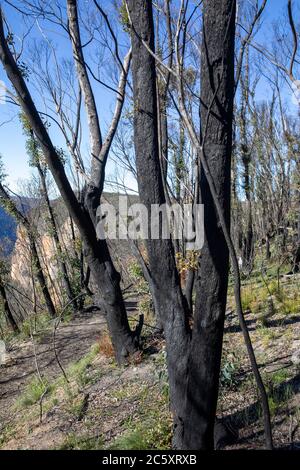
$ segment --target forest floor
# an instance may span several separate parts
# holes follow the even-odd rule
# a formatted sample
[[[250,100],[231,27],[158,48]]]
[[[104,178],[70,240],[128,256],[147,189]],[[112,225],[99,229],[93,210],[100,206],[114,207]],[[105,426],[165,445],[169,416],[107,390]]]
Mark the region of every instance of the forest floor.
[[[61,368],[58,363],[53,346],[53,332],[50,328],[34,337],[34,347],[31,340],[13,342],[10,347],[8,362],[0,367],[0,449],[169,449],[170,445],[172,424],[168,406],[168,390],[164,343],[162,338],[153,334],[153,329],[146,327],[143,340],[144,352],[133,357],[130,364],[121,368],[117,367],[113,358],[112,348],[105,327],[104,318],[98,313],[77,315],[66,323],[61,323],[56,334],[56,349]],[[244,282],[243,301],[247,322],[262,375],[268,390],[275,446],[279,448],[300,449],[300,324],[299,275],[282,279],[279,291],[274,280],[268,281],[267,288],[260,279],[251,279]],[[258,449],[264,446],[262,420],[257,390],[250,369],[242,337],[233,308],[232,289],[230,287],[226,320],[218,415],[233,429],[238,430],[239,437],[231,449]],[[131,302],[131,316],[136,313],[134,303]]]

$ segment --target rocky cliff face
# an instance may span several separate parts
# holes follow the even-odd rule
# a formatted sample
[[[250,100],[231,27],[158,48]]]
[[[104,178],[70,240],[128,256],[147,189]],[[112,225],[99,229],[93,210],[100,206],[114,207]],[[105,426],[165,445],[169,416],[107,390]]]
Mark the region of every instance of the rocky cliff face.
[[[53,238],[49,232],[49,226],[47,219],[46,210],[42,208],[36,208],[31,211],[29,215],[33,223],[36,227],[37,235],[37,245],[44,273],[45,273],[50,291],[56,304],[60,306],[61,300],[61,275],[58,263],[56,249]],[[32,277],[31,258],[28,240],[25,231],[21,227],[17,227],[16,234],[16,240],[11,259],[11,274],[12,280],[24,290],[32,298],[33,293],[32,284]],[[66,262],[69,266],[76,255],[76,251],[80,246],[80,239],[75,226],[75,241],[73,238],[73,234],[71,226],[71,220],[65,207],[59,199],[53,203],[59,229],[59,234]],[[125,240],[109,241],[110,251],[114,261],[124,279],[126,276],[126,267],[128,260],[132,258],[132,254],[128,242]],[[109,202],[117,208],[119,195],[118,194],[104,193],[103,202]],[[137,197],[132,197],[129,204],[137,201]]]
[[[52,236],[46,231],[40,231],[42,224],[39,224],[38,229],[39,235],[37,239],[37,244],[39,255],[44,273],[47,279],[49,289],[55,303],[59,305],[61,301],[61,275],[58,262],[55,244]],[[32,279],[32,260],[27,235],[23,228],[17,227],[16,241],[11,258],[11,280],[19,286],[31,297],[33,292]],[[75,256],[74,243],[72,239],[72,234],[70,222],[70,218],[65,218],[67,219],[59,226],[61,243],[66,251],[67,264]]]

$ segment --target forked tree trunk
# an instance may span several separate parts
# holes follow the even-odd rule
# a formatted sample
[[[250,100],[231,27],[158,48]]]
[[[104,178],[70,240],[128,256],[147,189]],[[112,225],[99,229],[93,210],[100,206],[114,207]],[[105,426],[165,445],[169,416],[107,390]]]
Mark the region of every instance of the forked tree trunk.
[[[201,260],[200,281],[197,294],[194,331],[190,332],[188,324],[188,309],[181,290],[171,240],[149,240],[147,245],[150,270],[155,285],[157,302],[166,338],[171,407],[174,418],[174,447],[178,449],[213,449],[213,434],[216,411],[228,277],[228,250],[219,225],[210,191],[204,175],[202,173],[202,201],[205,205],[205,220],[206,242]],[[230,167],[232,136],[232,118],[234,79],[234,57],[235,1],[214,0],[204,2],[204,38],[202,64],[202,122],[206,122],[208,105],[217,89],[217,105],[213,105],[214,116],[209,120],[205,150],[213,176],[217,183],[218,194],[229,226],[230,204]],[[151,0],[128,0],[129,13],[132,29],[134,108],[134,137],[140,199],[150,210],[151,204],[161,204],[165,202],[159,158],[157,123],[155,60],[146,48],[154,49],[152,5]]]

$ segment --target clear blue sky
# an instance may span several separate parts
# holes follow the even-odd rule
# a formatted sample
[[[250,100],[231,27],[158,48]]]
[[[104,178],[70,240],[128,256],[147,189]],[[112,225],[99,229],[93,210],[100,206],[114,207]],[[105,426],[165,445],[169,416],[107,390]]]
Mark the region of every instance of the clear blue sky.
[[[6,169],[9,176],[7,180],[12,189],[16,189],[18,180],[28,177],[31,171],[27,164],[27,160],[24,137],[21,130],[17,115],[18,111],[11,106],[0,104],[0,154],[2,154]],[[286,14],[286,0],[268,0],[268,5],[263,16],[263,25],[256,39],[260,43],[269,46],[270,42],[272,27],[272,23],[285,14]],[[114,94],[106,91],[101,87],[97,86],[96,98],[99,105],[100,113],[104,128],[109,122],[114,101]],[[10,25],[16,36],[22,33],[26,25],[20,23],[20,15],[3,3],[5,12],[6,12]],[[49,32],[49,35],[57,46],[58,53],[62,56],[70,56],[70,43],[62,36]],[[269,95],[269,88],[266,80],[263,77],[258,88],[259,99],[268,99]],[[51,130],[55,144],[59,146],[63,146],[63,142],[57,131]],[[35,25],[31,34],[38,39],[42,37],[38,27]],[[8,82],[0,65],[0,80],[7,84]],[[287,91],[284,93],[287,102],[290,98],[291,106],[294,106]],[[107,0],[101,4],[107,9],[109,3]],[[24,61],[26,61],[26,55],[24,55]],[[85,146],[87,147],[87,135]],[[66,3],[62,0],[62,4]],[[53,26],[48,30],[53,29]]]

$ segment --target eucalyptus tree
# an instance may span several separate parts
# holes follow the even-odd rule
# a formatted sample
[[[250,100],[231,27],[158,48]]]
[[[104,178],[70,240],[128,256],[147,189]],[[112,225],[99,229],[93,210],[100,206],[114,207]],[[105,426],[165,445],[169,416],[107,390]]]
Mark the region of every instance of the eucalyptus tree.
[[[98,239],[96,232],[97,219],[96,212],[99,205],[105,178],[105,169],[109,152],[121,114],[125,97],[125,90],[131,55],[130,51],[125,57],[121,69],[114,115],[106,137],[102,140],[99,124],[99,118],[83,52],[76,1],[67,1],[68,20],[66,29],[73,49],[74,60],[77,68],[79,86],[84,99],[90,133],[91,165],[91,173],[87,177],[84,206],[78,199],[71,185],[57,149],[52,140],[31,93],[7,41],[7,37],[4,31],[3,16],[1,11],[0,26],[0,58],[9,79],[15,90],[17,97],[17,101],[28,121],[67,208],[78,229],[83,242],[85,258],[90,268],[97,290],[97,295],[102,312],[106,315],[109,329],[118,362],[126,360],[127,355],[135,351],[138,346],[138,339],[141,328],[141,323],[135,331],[131,331],[128,321],[120,284],[120,276],[113,264],[106,240]]]
[[[14,317],[12,309],[9,302],[6,290],[5,277],[5,275],[7,275],[4,265],[4,264],[0,259],[0,300],[2,304],[4,316],[8,325],[11,329],[13,332],[17,333],[20,331],[17,323]]]
[[[189,311],[181,289],[171,240],[149,240],[147,244],[150,269],[155,285],[157,302],[165,333],[172,409],[174,416],[174,447],[182,449],[209,449],[214,447],[214,427],[216,410],[229,265],[228,250],[205,174],[202,170],[201,184],[202,200],[205,205],[205,244],[202,250],[193,328],[189,328]],[[220,203],[226,222],[229,227],[230,209],[230,160],[231,156],[234,78],[235,1],[223,1],[203,2],[203,33],[201,79],[201,109],[206,157],[215,182]],[[134,106],[134,135],[137,172],[140,198],[149,209],[152,204],[165,204],[165,197],[162,172],[159,159],[158,114],[156,95],[156,79],[153,16],[151,0],[127,1],[129,19],[132,30]],[[178,82],[180,111],[184,120],[186,113],[182,72],[183,62],[176,43],[177,61],[176,78]],[[181,8],[177,38],[181,32],[181,28],[185,23],[185,8]]]
[[[196,299],[192,329],[188,321],[190,313],[181,289],[171,240],[147,240],[149,264],[156,291],[156,298],[166,338],[168,366],[172,409],[174,417],[174,447],[182,449],[212,449],[214,444],[214,430],[225,315],[230,255],[234,272],[235,292],[237,311],[253,370],[262,399],[267,446],[272,449],[272,438],[268,402],[243,314],[241,300],[239,267],[235,249],[230,236],[230,191],[232,139],[233,105],[235,90],[234,55],[236,4],[234,0],[224,1],[216,0],[203,2],[201,57],[201,88],[200,97],[194,92],[194,99],[200,109],[201,125],[200,137],[193,114],[186,102],[185,57],[187,37],[187,26],[195,12],[188,9],[189,2],[181,1],[173,35],[174,66],[171,70],[155,51],[152,2],[144,0],[126,0],[128,19],[131,28],[133,60],[132,70],[134,94],[134,139],[139,193],[142,201],[148,208],[153,204],[165,204],[165,197],[159,153],[158,110],[156,98],[156,71],[162,66],[172,74],[176,88],[176,94],[171,96],[197,156],[200,178],[201,201],[205,206],[204,224],[205,239],[201,254],[196,285]],[[155,60],[159,66],[155,69]]]
[[[244,319],[241,302],[239,269],[236,254],[230,235],[230,189],[232,138],[233,102],[236,88],[234,69],[236,0],[205,0],[193,9],[189,1],[181,0],[177,16],[172,18],[171,1],[165,0],[164,16],[168,26],[168,48],[173,60],[166,63],[160,51],[155,51],[155,33],[153,17],[153,2],[149,0],[124,0],[124,17],[132,42],[133,116],[136,172],[140,199],[149,211],[154,203],[160,206],[168,202],[166,173],[171,161],[166,153],[166,140],[161,131],[161,116],[165,111],[165,99],[167,93],[179,118],[184,136],[188,138],[192,151],[198,199],[205,204],[205,239],[199,262],[196,284],[196,298],[193,321],[191,325],[191,304],[184,296],[177,267],[173,239],[147,239],[148,263],[156,309],[162,324],[166,340],[171,406],[174,418],[174,447],[180,449],[212,449],[214,445],[214,434],[227,293],[230,255],[234,273],[237,310],[257,383],[262,397],[267,443],[269,449],[272,444],[267,398]],[[34,101],[29,86],[22,75],[6,39],[2,21],[0,27],[0,59],[16,92],[18,101],[28,121],[69,212],[77,226],[84,244],[86,259],[90,267],[100,299],[100,306],[106,314],[117,358],[121,362],[136,349],[140,330],[130,331],[120,284],[120,276],[113,265],[106,241],[97,239],[97,211],[105,180],[105,172],[109,153],[124,104],[125,90],[131,57],[131,51],[120,61],[118,41],[112,28],[108,26],[120,72],[115,112],[105,139],[102,134],[99,111],[91,80],[94,75],[87,62],[83,37],[77,1],[67,0],[67,22],[63,18],[63,25],[70,41],[81,95],[84,105],[90,134],[91,172],[87,173],[79,164],[85,183],[85,199],[80,202],[71,185],[59,155]],[[201,55],[201,65],[196,72],[201,85],[200,95],[189,81],[187,51],[189,41]],[[201,35],[196,42],[189,34],[188,28],[196,14]],[[100,4],[94,0],[95,9],[107,24],[108,18]],[[158,77],[166,86],[158,100]],[[181,179],[182,174],[177,166],[174,173]],[[181,197],[182,180],[177,195]],[[76,145],[78,132],[72,137]],[[59,119],[61,106],[57,106]]]
[[[273,41],[269,42],[268,47],[249,38],[249,44],[252,49],[258,52],[263,61],[265,68],[268,68],[268,75],[272,81],[275,74],[275,82],[279,74],[292,90],[295,99],[299,108],[300,83],[299,54],[299,31],[296,4],[297,6],[297,2],[293,0],[286,0],[281,4],[285,11],[285,18],[277,21],[274,26]],[[300,251],[300,213],[298,210],[297,219],[297,238],[294,251],[293,268],[299,265]],[[300,208],[299,189],[296,194],[296,206]],[[299,178],[299,168],[297,165],[296,170],[298,174],[297,179]],[[289,135],[289,130],[287,127],[284,131]]]

